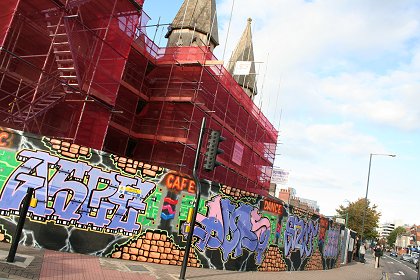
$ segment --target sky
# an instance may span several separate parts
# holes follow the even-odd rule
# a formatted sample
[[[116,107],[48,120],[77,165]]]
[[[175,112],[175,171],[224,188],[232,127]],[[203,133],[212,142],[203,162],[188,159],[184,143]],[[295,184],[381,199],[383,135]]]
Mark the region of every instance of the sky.
[[[338,207],[365,197],[370,154],[395,154],[397,156],[372,155],[368,198],[382,213],[381,222],[396,222],[408,224],[420,224],[420,17],[420,0],[397,1],[393,0],[305,0],[216,0],[218,17],[220,45],[215,49],[216,58],[227,62],[243,31],[249,17],[253,19],[252,25],[255,59],[261,63],[257,64],[259,90],[255,102],[269,119],[280,131],[275,165],[290,172],[287,186],[295,188],[298,196],[318,201],[322,215],[334,215]],[[145,0],[144,10],[151,18],[149,24],[170,23],[182,4],[183,0]],[[164,29],[149,28],[149,36],[164,47]],[[233,6],[230,30],[228,24]]]

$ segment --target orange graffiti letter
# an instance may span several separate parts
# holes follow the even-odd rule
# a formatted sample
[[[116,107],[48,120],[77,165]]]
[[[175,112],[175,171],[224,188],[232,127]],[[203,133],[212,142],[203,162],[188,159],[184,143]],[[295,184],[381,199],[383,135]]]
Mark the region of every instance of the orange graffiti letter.
[[[174,175],[168,175],[166,178],[166,186],[170,189],[174,188],[173,187],[174,177]]]
[[[9,137],[9,133],[5,132],[1,132],[0,135],[0,147],[4,147],[8,145],[7,141]]]

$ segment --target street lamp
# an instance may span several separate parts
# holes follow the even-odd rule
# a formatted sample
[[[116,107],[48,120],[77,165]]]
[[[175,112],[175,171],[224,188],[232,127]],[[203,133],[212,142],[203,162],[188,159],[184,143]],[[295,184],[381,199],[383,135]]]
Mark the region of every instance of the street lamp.
[[[376,155],[381,156],[385,156],[396,157],[396,155],[394,154],[372,154],[371,152],[370,156],[368,173],[367,182],[366,193],[365,200],[365,204],[366,204],[364,209],[362,223],[361,238],[361,242],[363,242],[364,228],[366,213],[368,207],[368,203],[367,199],[368,197],[368,193],[370,174],[371,166],[372,156]]]
[[[347,199],[346,199],[343,201],[348,203],[348,205],[346,213],[346,220],[345,227],[347,228],[348,223],[349,213],[351,202]]]

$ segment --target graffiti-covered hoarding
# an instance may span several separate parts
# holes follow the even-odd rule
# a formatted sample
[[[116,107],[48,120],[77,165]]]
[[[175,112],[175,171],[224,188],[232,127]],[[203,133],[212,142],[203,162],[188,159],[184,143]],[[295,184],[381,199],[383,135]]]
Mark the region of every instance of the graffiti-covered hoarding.
[[[185,247],[188,209],[194,205],[195,193],[195,183],[190,176],[160,167],[91,149],[64,141],[31,135],[3,128],[0,131],[0,241],[10,242],[16,225],[16,215],[28,188],[34,188],[34,195],[38,203],[29,209],[27,222],[23,233],[22,242],[27,245],[56,250],[146,262],[180,265],[185,252]],[[189,253],[189,265],[197,267],[209,267],[218,269],[272,271],[326,269],[336,267],[340,262],[341,239],[340,234],[341,226],[306,210],[290,207],[278,199],[265,197],[246,191],[215,183],[204,182],[202,198],[193,232],[194,239],[193,248]]]

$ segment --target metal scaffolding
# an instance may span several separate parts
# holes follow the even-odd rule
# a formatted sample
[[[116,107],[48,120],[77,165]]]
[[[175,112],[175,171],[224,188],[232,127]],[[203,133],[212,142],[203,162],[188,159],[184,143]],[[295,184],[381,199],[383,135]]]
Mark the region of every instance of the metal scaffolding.
[[[277,131],[207,47],[182,47],[160,48],[147,36],[145,26],[149,18],[141,9],[142,1],[118,0],[109,1],[89,0],[16,0],[10,2],[9,13],[0,14],[0,40],[2,44],[0,54],[0,124],[13,128],[53,137],[71,139],[76,143],[169,168],[187,174],[191,174],[201,118],[207,116],[209,128],[220,130],[226,139],[221,148],[226,152],[219,158],[223,165],[210,173],[200,173],[201,177],[230,186],[263,194],[268,192],[277,141]]]

